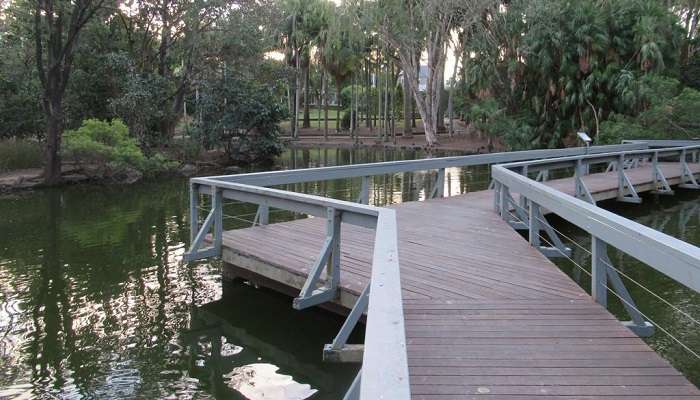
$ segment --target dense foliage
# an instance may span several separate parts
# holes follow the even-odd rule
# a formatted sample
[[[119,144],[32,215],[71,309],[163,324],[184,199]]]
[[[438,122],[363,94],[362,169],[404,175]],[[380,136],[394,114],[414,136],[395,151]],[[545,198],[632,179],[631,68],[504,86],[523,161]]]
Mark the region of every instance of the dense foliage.
[[[208,148],[223,146],[227,155],[234,161],[247,163],[268,161],[282,151],[279,139],[279,124],[286,116],[286,112],[272,95],[272,88],[241,76],[227,76],[226,78],[212,83],[200,92],[200,118],[195,125],[195,133]]]
[[[0,10],[0,139],[24,138],[44,145],[46,176],[55,178],[60,159],[63,130],[78,129],[86,120],[121,120],[145,158],[177,148],[188,163],[204,149],[225,152],[232,160],[255,163],[280,152],[280,123],[295,139],[299,129],[312,129],[312,110],[328,138],[329,113],[337,130],[349,129],[352,137],[362,127],[382,140],[396,139],[396,121],[403,120],[402,135],[424,130],[427,145],[438,144],[450,118],[449,135],[455,134],[452,116],[465,120],[465,131],[486,135],[494,146],[504,142],[511,148],[554,147],[574,143],[576,131],[584,130],[605,143],[632,136],[688,138],[700,136],[695,89],[700,90],[699,2],[687,0],[448,0],[381,0],[376,2],[315,0],[143,0],[80,0],[3,1]],[[458,59],[457,67],[447,66],[449,57]]]
[[[110,122],[94,119],[86,119],[78,129],[66,131],[64,135],[64,145],[63,150],[65,158],[79,165],[85,170],[93,171],[98,170],[100,174],[110,176],[130,168],[147,174],[154,173],[172,167],[161,154],[157,154],[149,158],[145,157],[134,138],[130,136],[127,127],[119,118]]]
[[[621,130],[603,122],[612,118],[618,121],[650,113],[658,116],[659,110],[653,111],[654,104],[650,99],[659,97],[659,85],[649,83],[663,76],[677,76],[679,69],[679,48],[683,34],[675,15],[660,2],[649,0],[623,0],[612,2],[596,0],[569,1],[565,0],[515,0],[504,9],[492,13],[493,20],[475,31],[464,50],[474,56],[465,65],[468,112],[474,110],[472,103],[487,103],[476,107],[489,108],[485,121],[476,121],[480,128],[494,135],[501,135],[511,147],[559,147],[578,130],[588,131],[594,136],[599,134],[611,141],[619,140]],[[691,101],[692,95],[687,93],[674,102]],[[655,129],[665,129],[657,120]],[[635,136],[634,131],[623,136]]]

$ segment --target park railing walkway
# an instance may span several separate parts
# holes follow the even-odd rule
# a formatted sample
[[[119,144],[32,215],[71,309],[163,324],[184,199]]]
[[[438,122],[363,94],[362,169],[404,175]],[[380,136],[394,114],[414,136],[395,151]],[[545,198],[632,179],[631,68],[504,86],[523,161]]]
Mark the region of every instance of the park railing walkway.
[[[377,399],[438,398],[527,398],[540,395],[562,398],[640,396],[647,398],[700,398],[696,388],[636,336],[651,334],[655,327],[637,308],[605,251],[607,245],[616,247],[697,291],[700,252],[697,248],[591,205],[604,197],[639,203],[639,192],[652,189],[669,195],[674,184],[697,189],[698,147],[649,149],[647,142],[617,146],[517,152],[192,179],[192,244],[186,260],[220,255],[226,263],[224,273],[251,279],[283,291],[298,290],[293,306],[298,309],[319,305],[340,305],[351,312],[336,338],[324,350],[324,358],[337,361],[362,361],[362,367],[346,398]],[[543,215],[553,212],[590,233],[593,238],[593,298],[550,262],[548,257],[569,257],[570,251]],[[371,176],[419,170],[436,170],[431,200],[384,207],[367,206]],[[360,204],[268,188],[264,186],[354,177],[362,177]],[[444,199],[445,168],[491,164],[495,189]],[[223,198],[259,204],[255,227],[223,232],[222,208]],[[622,324],[605,309],[607,291],[621,298],[632,320]],[[283,209],[318,217],[268,225],[270,208]],[[367,319],[364,345],[347,344],[348,336],[364,313]],[[202,224],[198,217],[200,194],[212,197],[212,207]],[[574,170],[574,177],[548,180],[552,170]],[[528,241],[515,230],[528,230]]]

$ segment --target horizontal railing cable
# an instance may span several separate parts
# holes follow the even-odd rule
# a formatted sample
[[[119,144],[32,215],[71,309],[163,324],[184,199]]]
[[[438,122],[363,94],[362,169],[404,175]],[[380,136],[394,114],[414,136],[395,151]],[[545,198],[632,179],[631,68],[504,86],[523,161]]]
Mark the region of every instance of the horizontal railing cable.
[[[604,260],[600,260],[605,264],[636,285],[669,307],[676,312],[682,315],[694,323],[700,326],[700,321],[694,317],[668,301],[627,274]],[[563,237],[589,255],[592,256],[591,251],[581,245],[576,241],[559,230],[557,229],[546,221],[539,217],[534,217],[539,221],[549,225],[555,232]]]
[[[633,304],[626,300],[606,284],[602,284],[605,288],[622,302],[640,314],[643,318],[647,320],[677,343],[688,352],[698,359],[700,359],[700,355],[662,326],[649,317]],[[592,273],[575,261],[563,251],[554,245],[541,234],[540,233],[540,238],[553,248],[560,252],[563,256],[589,276],[592,278]],[[521,219],[508,210],[507,212],[514,218],[521,223],[525,223]]]

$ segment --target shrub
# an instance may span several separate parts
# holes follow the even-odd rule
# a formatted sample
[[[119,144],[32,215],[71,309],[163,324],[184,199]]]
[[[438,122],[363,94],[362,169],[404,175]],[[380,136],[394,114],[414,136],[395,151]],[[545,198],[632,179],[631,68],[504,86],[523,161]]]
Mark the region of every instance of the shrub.
[[[93,119],[83,120],[82,126],[75,130],[66,131],[64,135],[64,142],[63,153],[65,158],[73,161],[83,166],[104,166],[107,175],[131,168],[147,174],[151,174],[171,168],[175,165],[160,154],[156,154],[150,158],[145,157],[134,138],[129,135],[128,127],[118,118],[110,122]]]
[[[685,88],[677,96],[663,100],[656,101],[650,108],[633,117],[617,114],[601,124],[601,130],[598,140],[599,144],[612,143],[617,143],[625,139],[694,139],[700,137],[700,115],[697,111],[700,107],[700,92],[690,88]]]
[[[130,165],[139,169],[145,158],[135,140],[128,135],[128,129],[122,121],[117,119],[110,122],[93,119],[83,120],[82,126],[75,130],[65,131],[63,152],[65,157],[79,163],[103,163],[112,162]]]
[[[222,81],[205,82],[200,92],[200,109],[201,117],[192,133],[207,148],[223,147],[228,157],[233,161],[239,163],[259,163],[266,162],[280,154],[283,148],[279,136],[279,124],[286,116],[283,108],[277,101],[271,88],[265,85],[241,76],[231,76]]]
[[[0,140],[0,172],[31,168],[40,168],[43,164],[43,149],[40,142],[31,140],[9,139],[4,140]]]

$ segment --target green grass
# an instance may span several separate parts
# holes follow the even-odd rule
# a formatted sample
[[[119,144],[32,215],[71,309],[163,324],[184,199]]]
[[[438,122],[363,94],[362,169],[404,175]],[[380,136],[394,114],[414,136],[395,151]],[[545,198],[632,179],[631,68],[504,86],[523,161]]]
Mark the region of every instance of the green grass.
[[[5,139],[0,141],[0,172],[5,172],[15,170],[33,168],[40,168],[43,164],[43,149],[40,143],[36,141],[23,139]]]

